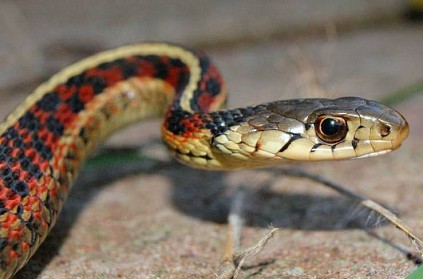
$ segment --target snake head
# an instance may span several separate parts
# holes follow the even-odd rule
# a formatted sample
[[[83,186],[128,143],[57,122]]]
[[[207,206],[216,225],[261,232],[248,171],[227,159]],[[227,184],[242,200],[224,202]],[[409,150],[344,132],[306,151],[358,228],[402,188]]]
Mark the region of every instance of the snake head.
[[[231,110],[227,119],[231,119],[227,131],[214,137],[212,141],[213,146],[226,155],[219,160],[224,160],[227,167],[232,159],[247,161],[243,165],[253,166],[277,165],[281,159],[301,161],[315,161],[357,158],[375,156],[389,152],[399,147],[408,134],[408,124],[402,115],[393,109],[376,102],[354,97],[347,97],[336,99],[301,99],[282,101],[278,101],[244,109]],[[238,166],[240,162],[233,162],[234,167]]]
[[[299,158],[300,153],[302,158],[307,157],[311,160],[327,160],[369,157],[387,153],[398,148],[408,135],[409,129],[408,124],[402,115],[393,109],[374,101],[367,100],[355,97],[346,97],[332,100],[324,99],[312,99],[304,104],[304,109],[303,113],[308,110],[308,115],[298,121],[305,123],[304,129],[296,143],[292,142],[291,146],[292,150],[284,154],[285,158],[294,159]]]

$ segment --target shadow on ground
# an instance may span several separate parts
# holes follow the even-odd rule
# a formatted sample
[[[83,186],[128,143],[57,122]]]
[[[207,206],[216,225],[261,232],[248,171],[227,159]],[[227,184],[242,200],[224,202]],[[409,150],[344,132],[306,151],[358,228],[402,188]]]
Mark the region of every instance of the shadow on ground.
[[[167,177],[173,184],[171,200],[174,207],[185,214],[209,222],[226,223],[233,199],[237,190],[224,184],[227,172],[214,172],[192,169],[175,162],[144,161],[146,162],[132,162],[116,167],[116,165],[105,167],[91,168],[84,170],[75,184],[55,226],[47,238],[27,265],[18,274],[15,278],[36,278],[49,263],[58,253],[75,222],[84,209],[99,192],[112,182],[137,173],[159,173]],[[369,212],[361,209],[357,214],[355,203],[346,198],[339,196],[324,196],[312,194],[290,194],[275,192],[265,187],[257,190],[245,187],[244,212],[247,226],[267,227],[271,225],[276,227],[305,230],[333,230],[363,228],[368,222]]]

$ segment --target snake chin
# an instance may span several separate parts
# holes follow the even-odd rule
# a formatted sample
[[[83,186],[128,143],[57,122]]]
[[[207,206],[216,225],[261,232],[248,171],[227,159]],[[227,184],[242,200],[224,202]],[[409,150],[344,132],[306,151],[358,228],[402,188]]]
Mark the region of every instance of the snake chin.
[[[350,159],[358,159],[365,158],[374,157],[385,154],[389,153],[393,151],[393,149],[389,149],[385,150],[376,152],[370,153],[363,155],[352,158]]]

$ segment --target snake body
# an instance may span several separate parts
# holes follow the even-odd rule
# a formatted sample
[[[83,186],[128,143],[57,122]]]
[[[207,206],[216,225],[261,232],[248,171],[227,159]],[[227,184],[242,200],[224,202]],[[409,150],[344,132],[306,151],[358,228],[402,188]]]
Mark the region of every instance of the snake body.
[[[315,161],[353,158],[371,156],[388,152],[397,148],[408,135],[408,125],[401,115],[392,109],[375,102],[353,97],[334,99],[302,99],[272,102],[250,107],[220,111],[226,100],[226,89],[218,70],[204,54],[173,45],[161,43],[147,43],[122,47],[95,55],[66,68],[41,85],[21,104],[10,114],[0,126],[0,278],[8,278],[14,275],[30,258],[43,241],[54,224],[78,171],[87,155],[109,134],[127,124],[151,117],[164,117],[161,128],[164,141],[173,155],[181,162],[196,167],[210,169],[228,169],[276,165],[289,160]]]

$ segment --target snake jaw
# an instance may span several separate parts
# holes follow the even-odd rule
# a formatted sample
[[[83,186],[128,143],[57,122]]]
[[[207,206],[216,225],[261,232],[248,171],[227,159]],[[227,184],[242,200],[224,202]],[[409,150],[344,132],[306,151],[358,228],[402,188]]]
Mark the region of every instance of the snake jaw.
[[[367,158],[374,157],[385,154],[389,153],[393,151],[393,149],[389,149],[381,151],[380,151],[366,154],[352,158],[350,159],[356,159]]]

